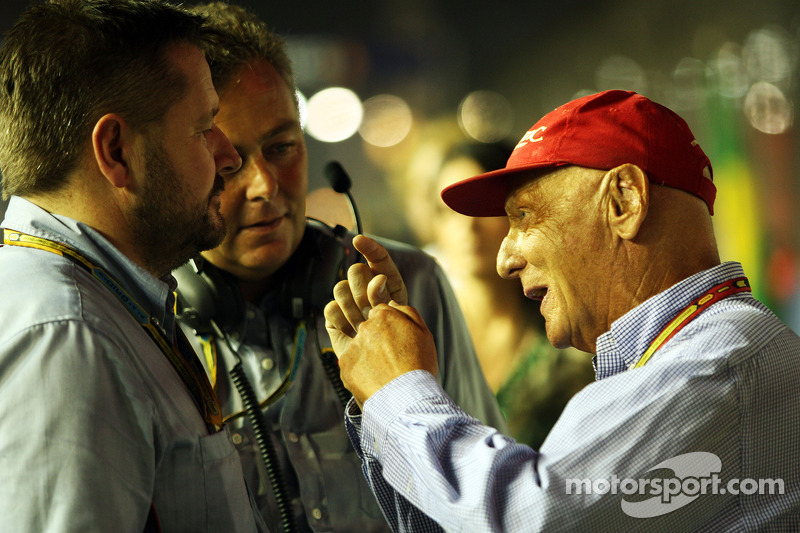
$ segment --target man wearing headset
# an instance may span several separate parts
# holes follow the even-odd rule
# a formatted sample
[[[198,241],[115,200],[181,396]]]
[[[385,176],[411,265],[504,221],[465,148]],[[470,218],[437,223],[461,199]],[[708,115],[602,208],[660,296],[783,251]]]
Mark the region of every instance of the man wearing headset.
[[[187,304],[182,321],[205,354],[205,361],[243,461],[245,473],[268,525],[275,530],[287,522],[301,531],[386,531],[390,530],[361,474],[360,461],[349,443],[343,422],[343,404],[350,397],[342,387],[321,312],[336,281],[359,257],[347,236],[305,219],[308,163],[295,94],[293,74],[283,41],[268,31],[264,23],[238,6],[215,3],[193,8],[207,16],[219,39],[205,50],[220,97],[217,123],[243,158],[242,169],[226,177],[221,209],[227,225],[227,236],[219,246],[202,254],[203,260],[179,271],[179,297]],[[441,384],[468,412],[495,427],[505,427],[504,419],[481,373],[463,318],[441,269],[430,257],[407,245],[385,243],[405,282],[407,293],[399,277],[388,286],[394,298],[415,304],[433,331],[438,348]],[[253,421],[242,400],[241,375],[251,385],[260,420]],[[210,295],[207,313],[199,312],[204,304],[197,292]],[[371,265],[376,271],[392,274],[379,260]],[[263,447],[272,447],[275,454],[262,461]],[[271,477],[263,463],[272,462]]]

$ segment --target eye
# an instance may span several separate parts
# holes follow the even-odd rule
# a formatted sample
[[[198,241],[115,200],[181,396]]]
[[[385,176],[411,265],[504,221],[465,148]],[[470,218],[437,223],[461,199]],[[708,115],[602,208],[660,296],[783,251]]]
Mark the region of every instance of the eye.
[[[205,129],[197,132],[195,135],[199,138],[200,138],[205,142],[213,131],[213,127],[211,128]]]
[[[286,142],[278,142],[273,144],[266,147],[263,151],[265,157],[278,157],[283,156],[290,152],[297,144],[293,141],[288,141]]]
[[[514,209],[512,210],[508,210],[507,215],[510,221],[518,221],[523,219],[527,216],[528,212],[518,209]]]

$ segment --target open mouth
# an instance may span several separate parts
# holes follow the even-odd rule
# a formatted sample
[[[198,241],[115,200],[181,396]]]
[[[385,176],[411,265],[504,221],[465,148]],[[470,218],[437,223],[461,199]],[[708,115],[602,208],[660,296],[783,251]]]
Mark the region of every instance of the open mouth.
[[[532,288],[525,291],[525,296],[532,300],[541,302],[547,294],[548,290],[546,287],[538,287],[536,288]]]

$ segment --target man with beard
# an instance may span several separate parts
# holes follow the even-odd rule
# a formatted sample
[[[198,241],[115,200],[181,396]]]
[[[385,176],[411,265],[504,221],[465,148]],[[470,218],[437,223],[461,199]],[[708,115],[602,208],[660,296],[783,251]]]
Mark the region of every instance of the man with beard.
[[[197,531],[255,532],[264,526],[251,504],[230,433],[223,427],[218,402],[197,357],[175,324],[172,269],[193,255],[220,242],[226,229],[219,210],[222,176],[238,169],[242,160],[213,121],[219,101],[200,45],[208,36],[201,17],[157,0],[55,0],[29,8],[9,32],[0,50],[0,166],[3,176],[3,196],[11,199],[5,216],[0,261],[3,296],[0,300],[0,508],[4,531]]]
[[[360,472],[360,462],[350,444],[343,423],[343,390],[321,312],[338,277],[359,257],[347,236],[304,218],[308,180],[308,159],[298,112],[293,75],[282,40],[270,33],[263,22],[238,6],[216,3],[194,8],[208,17],[217,39],[205,49],[221,99],[217,123],[243,157],[242,169],[226,177],[221,208],[229,231],[220,246],[203,253],[204,262],[179,270],[179,297],[195,307],[182,312],[182,322],[201,349],[228,423],[235,428],[234,440],[242,458],[245,476],[271,529],[286,521],[301,531],[386,531],[390,530]],[[440,382],[467,411],[494,427],[505,427],[504,419],[481,373],[463,318],[444,274],[432,258],[409,246],[385,243],[408,285],[389,286],[394,298],[416,303],[432,328],[440,351]],[[251,384],[255,409],[243,412],[248,390],[242,387],[242,376]],[[370,266],[388,275],[395,271],[383,268],[392,262],[377,260]],[[195,296],[208,293],[210,306]],[[204,318],[203,307],[212,309]],[[355,268],[369,268],[361,262]],[[217,331],[209,322],[213,317]]]

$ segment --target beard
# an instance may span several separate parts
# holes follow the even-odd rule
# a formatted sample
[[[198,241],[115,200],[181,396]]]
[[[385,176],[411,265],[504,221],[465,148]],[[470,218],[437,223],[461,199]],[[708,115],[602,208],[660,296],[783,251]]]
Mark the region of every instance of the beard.
[[[211,209],[211,200],[225,188],[223,178],[217,174],[212,189],[204,202],[193,201],[194,196],[176,171],[161,143],[151,139],[145,145],[145,176],[138,202],[134,205],[130,222],[132,232],[145,268],[159,277],[165,275],[201,252],[215,247],[221,243],[226,233],[226,227],[219,209]]]

